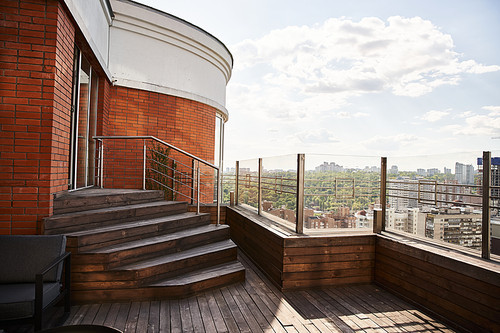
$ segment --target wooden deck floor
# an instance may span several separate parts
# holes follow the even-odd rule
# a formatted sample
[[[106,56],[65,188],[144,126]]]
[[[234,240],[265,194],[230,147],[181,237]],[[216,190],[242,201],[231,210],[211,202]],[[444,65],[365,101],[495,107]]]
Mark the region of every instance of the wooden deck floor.
[[[453,330],[388,292],[374,285],[365,285],[329,288],[282,293],[269,282],[262,274],[244,255],[240,255],[240,260],[247,268],[246,282],[210,291],[194,297],[178,300],[85,305],[73,306],[71,313],[64,325],[89,324],[105,325],[117,328],[125,332],[302,332],[454,332]]]

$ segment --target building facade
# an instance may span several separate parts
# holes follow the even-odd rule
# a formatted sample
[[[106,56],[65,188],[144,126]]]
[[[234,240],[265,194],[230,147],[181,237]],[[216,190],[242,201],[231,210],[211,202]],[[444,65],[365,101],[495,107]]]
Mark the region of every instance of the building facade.
[[[0,5],[2,26],[0,33],[0,103],[2,111],[0,117],[0,234],[43,234],[43,218],[52,215],[54,196],[65,191],[84,188],[95,185],[96,147],[94,136],[154,136],[206,161],[217,164],[222,162],[223,129],[229,115],[225,107],[226,86],[230,78],[233,64],[232,56],[223,43],[199,27],[174,16],[129,0],[8,0]]]

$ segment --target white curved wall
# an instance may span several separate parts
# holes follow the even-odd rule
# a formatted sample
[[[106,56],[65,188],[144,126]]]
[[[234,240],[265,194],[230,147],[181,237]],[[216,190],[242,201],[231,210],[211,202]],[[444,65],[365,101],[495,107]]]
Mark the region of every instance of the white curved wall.
[[[112,17],[105,0],[65,0],[65,3],[93,51],[97,59],[108,76],[111,79],[111,75],[108,69],[109,33]]]
[[[231,75],[232,65],[231,55],[221,42],[195,26],[169,15],[132,2],[113,0],[111,3],[115,17],[110,30],[109,65],[114,84],[124,86],[163,93],[195,100],[214,107],[221,111],[227,119],[227,111],[225,107],[226,87]]]

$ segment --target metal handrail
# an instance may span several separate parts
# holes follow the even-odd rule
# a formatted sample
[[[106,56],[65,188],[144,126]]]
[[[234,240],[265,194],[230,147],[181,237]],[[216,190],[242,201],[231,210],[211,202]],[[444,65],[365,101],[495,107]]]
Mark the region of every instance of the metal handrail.
[[[220,225],[221,175],[220,168],[211,163],[204,160],[181,149],[175,146],[153,136],[93,136],[93,139],[100,143],[98,153],[99,157],[98,164],[98,168],[99,172],[97,176],[99,181],[99,186],[103,188],[103,179],[104,175],[103,171],[104,161],[104,152],[103,148],[104,144],[104,140],[144,140],[143,153],[143,174],[142,176],[143,190],[146,186],[146,140],[152,140],[163,145],[168,147],[197,162],[196,173],[196,184],[197,182],[196,198],[194,198],[194,192],[192,198],[183,194],[182,195],[192,200],[196,200],[197,204],[197,214],[201,213],[200,212],[200,163],[201,163],[211,168],[216,172],[217,194],[216,198],[217,212],[217,225]],[[178,193],[180,192],[171,189]],[[164,186],[169,187],[168,186],[161,184]],[[193,166],[194,168],[194,161]]]

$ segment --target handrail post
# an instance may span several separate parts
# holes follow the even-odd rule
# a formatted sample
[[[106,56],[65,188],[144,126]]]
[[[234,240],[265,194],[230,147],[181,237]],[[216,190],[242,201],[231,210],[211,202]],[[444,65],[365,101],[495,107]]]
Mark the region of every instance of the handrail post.
[[[142,189],[145,190],[146,188],[146,164],[147,152],[146,143],[146,139],[144,139],[143,142],[143,168],[142,185]]]
[[[490,202],[491,188],[490,190],[491,182],[491,152],[483,151],[483,170],[482,193],[482,254],[482,258],[486,259],[490,259],[490,245],[491,241],[490,218]]]
[[[102,140],[98,140],[101,142],[100,147],[100,171],[99,169],[100,175],[99,174],[100,179],[100,183],[99,181],[100,188],[104,188],[103,183],[103,177],[104,159],[104,151],[103,146],[104,148],[104,141]]]
[[[237,207],[239,200],[239,161],[236,161],[235,172],[235,204]]]
[[[217,169],[217,221],[216,225],[219,226],[220,222],[220,207],[221,189],[221,173],[220,169]]]
[[[381,157],[381,170],[380,191],[380,202],[382,211],[381,222],[380,231],[385,231],[386,223],[386,200],[387,178],[387,157]]]
[[[197,167],[197,202],[197,215],[201,214],[200,213],[200,171],[199,162],[198,160]]]
[[[296,233],[303,234],[303,228],[304,222],[303,218],[304,208],[304,190],[305,156],[304,154],[297,154],[297,173],[296,208]]]
[[[262,209],[262,166],[262,158],[259,158],[258,161],[258,215],[261,215]]]
[[[191,205],[194,205],[195,189],[195,166],[196,160],[194,159],[192,159],[191,173]]]

